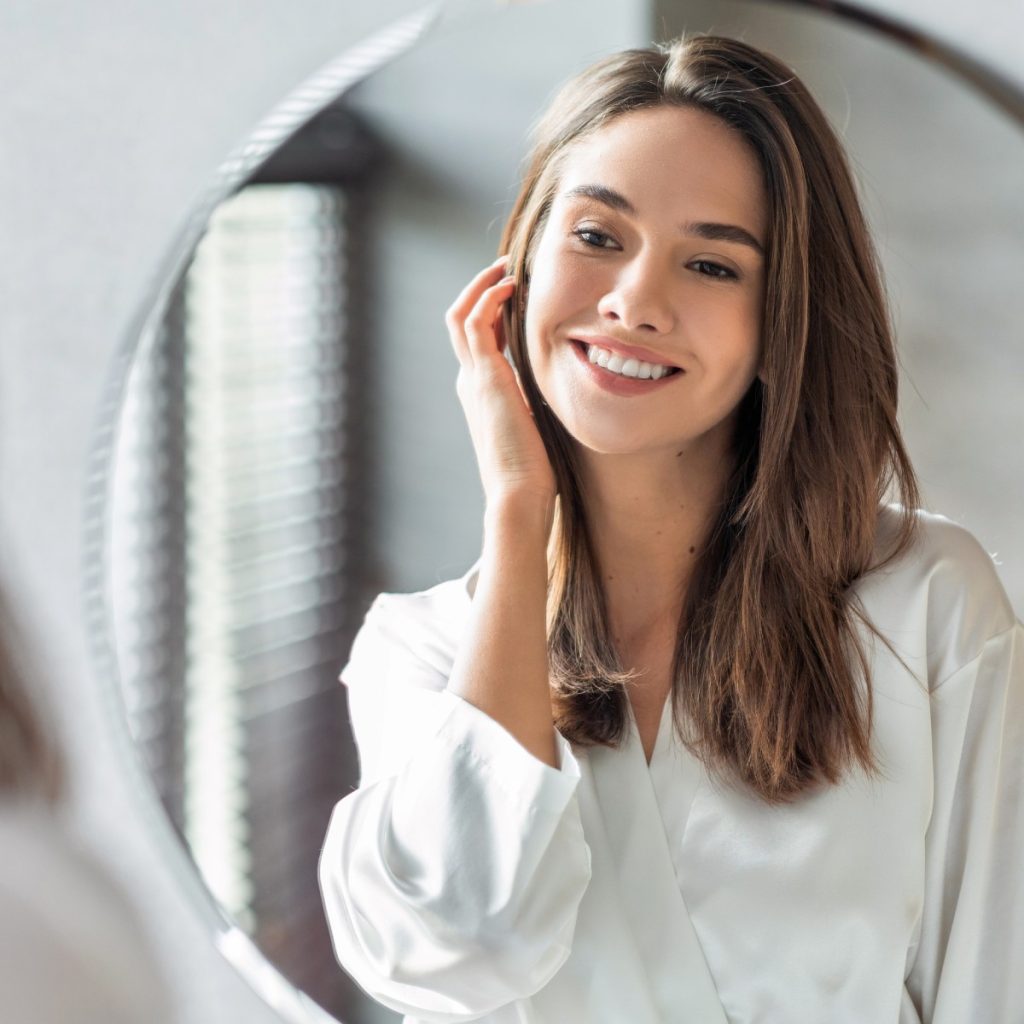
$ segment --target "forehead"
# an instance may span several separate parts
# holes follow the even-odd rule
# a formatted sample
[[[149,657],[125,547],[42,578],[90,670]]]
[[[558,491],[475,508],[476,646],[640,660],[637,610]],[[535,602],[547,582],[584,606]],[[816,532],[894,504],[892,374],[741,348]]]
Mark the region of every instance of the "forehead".
[[[562,163],[556,195],[560,205],[568,201],[560,197],[566,190],[584,184],[599,184],[618,190],[633,203],[640,215],[661,216],[668,205],[679,219],[728,220],[739,223],[763,237],[766,217],[766,201],[762,171],[751,146],[738,132],[713,115],[694,108],[661,106],[622,114],[601,129],[569,145]]]

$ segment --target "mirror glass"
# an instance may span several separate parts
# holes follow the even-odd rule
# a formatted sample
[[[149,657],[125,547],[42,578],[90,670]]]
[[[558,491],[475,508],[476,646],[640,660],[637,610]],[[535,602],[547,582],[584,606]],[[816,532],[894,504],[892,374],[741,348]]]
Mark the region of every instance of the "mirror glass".
[[[1024,607],[1024,467],[1018,454],[1024,411],[1015,390],[1024,376],[1024,246],[1024,135],[1008,117],[947,73],[887,40],[815,9],[751,2],[607,3],[596,18],[592,0],[565,0],[481,10],[446,24],[330,106],[219,208],[160,317],[161,328],[136,356],[120,415],[108,525],[111,611],[125,705],[136,741],[171,821],[215,899],[275,969],[341,1021],[398,1020],[366,999],[334,961],[317,890],[316,861],[332,805],[359,782],[340,673],[360,619],[377,593],[415,591],[464,573],[480,553],[483,501],[473,452],[454,386],[458,366],[444,326],[444,311],[471,276],[492,260],[516,188],[527,128],[560,82],[603,53],[692,30],[737,35],[791,63],[822,103],[848,146],[887,276],[903,356],[902,424],[931,509],[965,524],[994,552],[1015,607]]]

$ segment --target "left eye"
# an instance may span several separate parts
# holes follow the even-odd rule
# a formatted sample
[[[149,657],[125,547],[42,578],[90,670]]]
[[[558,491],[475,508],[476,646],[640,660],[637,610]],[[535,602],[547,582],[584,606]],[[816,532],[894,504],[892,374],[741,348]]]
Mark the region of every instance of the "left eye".
[[[707,276],[711,276],[721,278],[729,278],[736,277],[735,273],[727,268],[712,262],[705,260],[700,260],[694,262],[693,266],[707,268],[709,268],[710,272],[700,271]]]

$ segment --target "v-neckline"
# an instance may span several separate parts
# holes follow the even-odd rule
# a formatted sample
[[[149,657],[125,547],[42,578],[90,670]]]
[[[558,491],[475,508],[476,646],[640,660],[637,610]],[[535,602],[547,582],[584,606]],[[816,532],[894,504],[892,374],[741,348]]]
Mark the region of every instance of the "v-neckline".
[[[589,783],[581,789],[581,805],[596,824],[593,845],[594,864],[606,855],[618,880],[621,910],[632,934],[640,963],[648,976],[652,1012],[636,1016],[646,1024],[685,1018],[713,1024],[729,1024],[686,903],[678,872],[677,851],[701,776],[695,763],[685,756],[683,746],[668,742],[672,718],[670,693],[665,702],[650,765],[646,764],[633,709],[629,703],[629,732],[620,751],[600,745],[588,751]],[[592,809],[587,803],[592,798],[598,802]]]
[[[639,752],[641,760],[648,771],[663,759],[665,746],[667,742],[667,732],[671,717],[672,692],[666,696],[663,702],[659,719],[659,724],[651,754],[651,760],[647,761],[642,739],[632,702],[627,695],[626,701],[629,715],[631,732]]]

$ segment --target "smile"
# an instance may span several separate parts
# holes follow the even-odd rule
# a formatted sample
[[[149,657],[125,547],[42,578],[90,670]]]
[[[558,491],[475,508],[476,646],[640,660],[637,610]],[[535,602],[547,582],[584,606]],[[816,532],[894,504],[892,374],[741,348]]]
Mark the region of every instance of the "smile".
[[[585,343],[571,340],[571,346],[579,363],[590,381],[610,393],[625,397],[647,394],[664,387],[685,376],[685,371],[680,370],[666,375],[656,380],[632,378],[610,371],[590,361]]]

